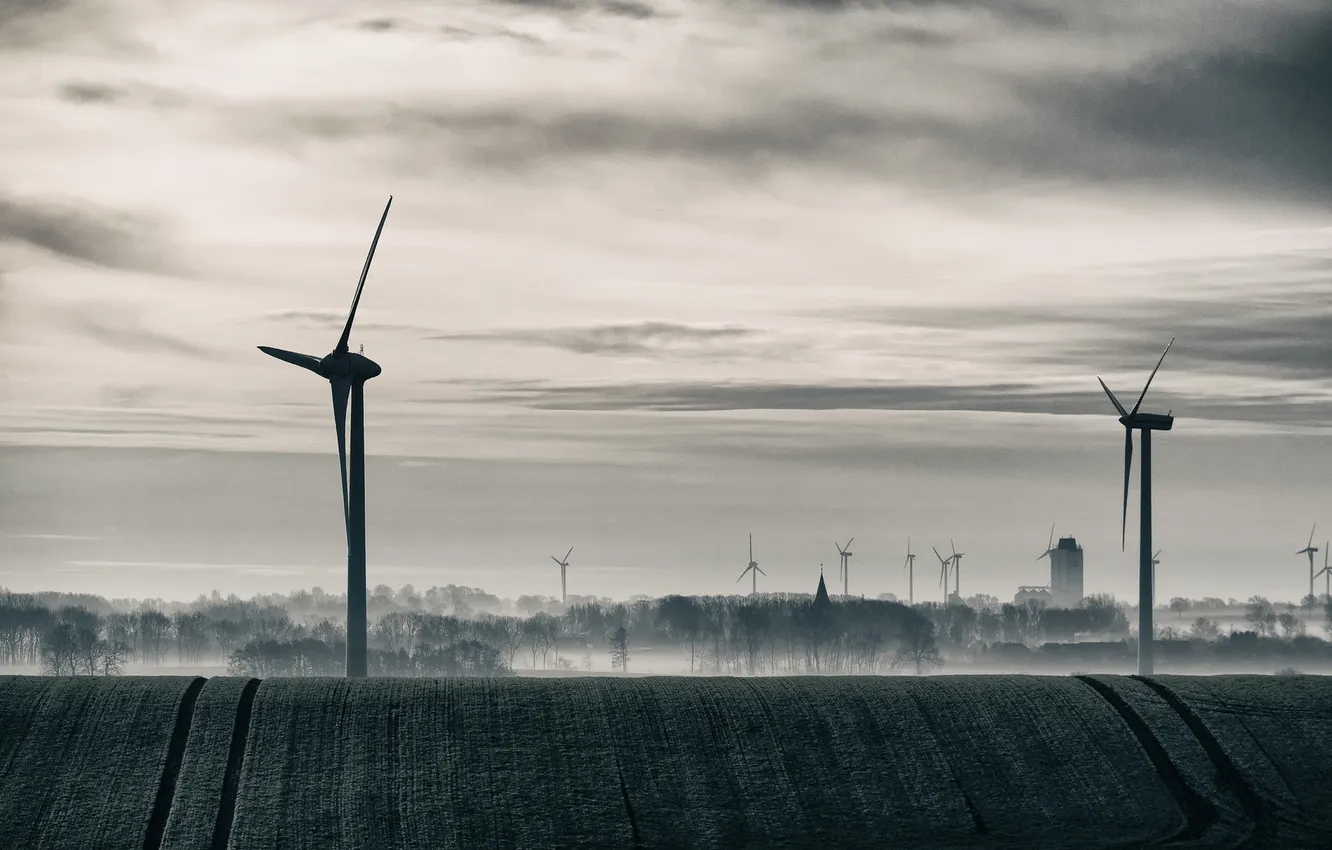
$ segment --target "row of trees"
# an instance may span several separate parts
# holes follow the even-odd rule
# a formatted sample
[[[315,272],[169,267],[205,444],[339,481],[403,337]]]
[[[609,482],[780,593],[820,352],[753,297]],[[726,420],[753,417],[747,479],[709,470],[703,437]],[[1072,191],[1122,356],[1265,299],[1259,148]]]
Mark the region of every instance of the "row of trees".
[[[514,669],[592,670],[592,657],[609,658],[612,669],[627,671],[631,649],[679,653],[681,666],[694,673],[791,674],[810,672],[875,672],[973,659],[983,646],[1010,644],[1036,647],[1048,642],[1117,641],[1130,636],[1129,609],[1108,595],[1091,596],[1073,609],[1046,608],[1035,602],[1015,606],[979,596],[957,606],[925,603],[911,607],[892,600],[842,599],[817,607],[809,595],[783,594],[713,597],[672,596],[626,602],[579,602],[556,614],[541,610],[527,616],[461,613],[453,598],[466,595],[434,588],[419,597],[454,611],[392,608],[371,619],[370,636],[374,668],[384,675],[502,675]],[[285,597],[206,597],[165,610],[153,604],[79,596],[0,593],[0,663],[67,673],[114,673],[133,665],[224,663],[235,672],[253,675],[335,675],[341,668],[346,636],[335,597],[314,590]],[[1240,604],[1245,629],[1261,637],[1294,638],[1309,632],[1309,619],[1298,616],[1294,605],[1278,606],[1259,596]],[[1160,622],[1158,639],[1215,641],[1224,635],[1220,621],[1203,615],[1186,622],[1180,607],[1180,622]],[[411,587],[391,594],[393,602],[413,600]],[[1324,616],[1332,622],[1332,604],[1324,603]]]

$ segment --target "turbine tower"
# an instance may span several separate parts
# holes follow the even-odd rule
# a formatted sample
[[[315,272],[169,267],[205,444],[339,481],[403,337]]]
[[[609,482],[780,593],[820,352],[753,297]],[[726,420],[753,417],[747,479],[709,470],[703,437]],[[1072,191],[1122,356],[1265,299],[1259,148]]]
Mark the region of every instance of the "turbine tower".
[[[751,575],[753,580],[751,593],[757,593],[756,578],[757,574],[766,574],[753,559],[752,538],[752,532],[749,535],[749,561],[747,566],[737,580],[737,584],[747,574]]]
[[[365,514],[364,383],[382,373],[381,366],[359,353],[350,353],[348,344],[358,305],[392,201],[391,195],[382,215],[365,261],[346,322],[336,346],[331,353],[321,358],[266,346],[258,346],[266,354],[310,371],[330,381],[340,464],[348,557],[348,578],[346,674],[347,678],[364,678],[367,674],[367,604]],[[350,470],[349,476],[345,434],[349,395],[351,404]]]
[[[1305,548],[1296,552],[1295,554],[1307,554],[1309,562],[1309,594],[1314,595],[1314,586],[1315,572],[1314,574],[1315,562],[1314,555],[1320,549],[1312,546],[1313,535],[1316,528],[1316,522],[1311,530],[1309,541]]]
[[[954,592],[960,600],[960,563],[961,559],[965,553],[958,553],[952,540],[950,537],[950,546],[953,551],[952,555],[954,580]]]
[[[840,572],[844,583],[843,596],[849,596],[849,559],[852,555],[850,548],[851,543],[854,539],[852,537],[844,547],[834,542],[840,556]]]
[[[908,570],[909,578],[909,605],[914,605],[914,561],[916,556],[911,552],[910,539],[908,537],[908,547],[904,568]]]
[[[932,547],[933,550],[940,562],[941,568],[940,579],[940,583],[945,592],[944,602],[947,603],[948,594],[947,585],[950,567],[953,563],[953,556],[946,558],[940,554],[936,548]]]
[[[1119,421],[1125,428],[1124,479],[1122,533],[1122,548],[1126,543],[1126,526],[1128,495],[1133,448],[1132,432],[1136,429],[1142,431],[1139,570],[1139,620],[1138,675],[1152,675],[1154,671],[1153,632],[1153,601],[1151,541],[1151,432],[1155,430],[1168,431],[1172,429],[1174,419],[1169,411],[1166,415],[1139,412],[1143,399],[1161,364],[1174,342],[1173,337],[1155,367],[1131,411],[1127,411],[1100,377],[1098,381],[1119,414]]]
[[[572,545],[562,560],[553,556],[549,556],[560,566],[562,599],[562,606],[567,607],[567,568],[569,565],[568,558],[572,551]]]

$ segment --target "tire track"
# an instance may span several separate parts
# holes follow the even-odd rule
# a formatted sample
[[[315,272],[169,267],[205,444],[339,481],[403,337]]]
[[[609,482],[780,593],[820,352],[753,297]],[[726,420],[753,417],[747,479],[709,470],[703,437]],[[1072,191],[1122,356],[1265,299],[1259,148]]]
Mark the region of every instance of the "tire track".
[[[1272,832],[1271,821],[1266,808],[1256,791],[1252,788],[1202,719],[1168,687],[1145,676],[1134,675],[1130,678],[1142,683],[1158,694],[1181,719],[1201,746],[1216,770],[1219,784],[1236,797],[1241,807],[1253,824],[1251,831],[1241,846],[1265,846]]]
[[[954,785],[961,796],[972,820],[976,833],[983,836],[989,834],[989,829],[982,815],[964,786],[959,772],[948,755],[946,748],[938,744],[944,761],[951,773]],[[907,690],[906,694],[918,710],[925,726],[936,742],[942,742],[944,738],[919,696]]]
[[[160,850],[166,825],[175,791],[198,697],[207,680],[198,676],[188,686],[181,700],[173,733],[169,743],[166,761],[144,839],[143,850]]]
[[[260,679],[250,679],[243,689],[238,703],[223,781],[222,793],[211,845],[213,850],[226,850],[230,837],[235,813],[240,773],[244,758],[251,720],[253,705]]]
[[[1219,821],[1219,814],[1214,804],[1189,785],[1145,720],[1117,693],[1109,686],[1089,676],[1074,676],[1094,691],[1117,713],[1130,729],[1186,819],[1185,826],[1169,838],[1171,842],[1199,839]]]

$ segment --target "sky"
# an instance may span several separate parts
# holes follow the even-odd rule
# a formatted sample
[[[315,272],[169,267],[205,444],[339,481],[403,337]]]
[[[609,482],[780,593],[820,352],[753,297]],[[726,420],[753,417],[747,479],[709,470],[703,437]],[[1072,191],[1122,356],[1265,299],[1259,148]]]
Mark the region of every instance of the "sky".
[[[1326,489],[1332,470],[1332,9],[1324,0],[908,0],[856,3],[827,0],[490,0],[484,2],[0,0],[0,586],[178,599],[215,589],[243,594],[345,584],[337,465],[328,390],[316,377],[259,354],[261,343],[321,355],[334,348],[380,211],[395,197],[350,340],[385,369],[367,388],[369,583],[466,584],[507,596],[559,593],[557,555],[571,546],[570,594],[738,593],[751,531],[763,590],[812,591],[821,563],[836,578],[835,542],[854,537],[850,591],[907,596],[906,546],[916,553],[915,599],[941,599],[934,548],[962,551],[962,592],[1000,595],[1049,581],[1043,553],[1052,523],[1085,546],[1087,592],[1136,595],[1137,460],[1125,552],[1119,551],[1123,431],[1095,376],[1131,405],[1169,338],[1177,338],[1142,408],[1179,417],[1153,444],[1159,595],[1297,598],[1308,591],[1307,537],[1332,537]]]

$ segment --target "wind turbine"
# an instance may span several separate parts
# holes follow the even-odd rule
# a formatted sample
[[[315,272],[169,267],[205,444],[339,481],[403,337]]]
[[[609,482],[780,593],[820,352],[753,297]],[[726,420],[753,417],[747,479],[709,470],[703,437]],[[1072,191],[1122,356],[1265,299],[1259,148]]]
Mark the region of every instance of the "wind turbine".
[[[756,580],[757,574],[766,574],[753,559],[752,538],[752,532],[749,535],[749,563],[737,580],[737,584],[747,574],[751,574],[753,581],[751,593],[757,593]]]
[[[1047,549],[1036,559],[1039,560],[1049,557],[1055,549],[1053,546],[1053,537],[1055,529],[1055,525],[1053,522],[1047,546]]]
[[[841,561],[840,571],[844,582],[844,596],[849,596],[849,559],[852,555],[850,548],[851,543],[855,538],[851,538],[845,546],[839,545],[835,542]]]
[[[1315,579],[1319,574],[1325,578],[1325,597],[1332,597],[1332,567],[1330,567],[1328,562],[1329,548],[1332,548],[1332,543],[1325,543],[1324,551],[1325,557],[1325,563],[1324,568],[1315,575]]]
[[[1132,432],[1136,429],[1142,432],[1139,575],[1139,620],[1138,675],[1152,675],[1154,670],[1153,629],[1152,624],[1153,602],[1151,539],[1151,434],[1153,430],[1170,431],[1173,425],[1173,417],[1169,411],[1166,415],[1139,412],[1143,400],[1152,380],[1174,342],[1173,337],[1152,372],[1140,396],[1131,411],[1127,411],[1100,377],[1098,381],[1120,415],[1119,421],[1125,428],[1124,481],[1122,530],[1122,548],[1126,542],[1126,526],[1128,495],[1133,448]]]
[[[567,606],[567,568],[569,565],[568,558],[572,551],[572,545],[562,560],[553,556],[549,556],[560,566],[562,597],[562,606]]]
[[[323,358],[265,346],[258,346],[266,354],[310,371],[330,381],[340,464],[348,556],[348,576],[346,674],[348,678],[364,678],[367,674],[367,604],[365,516],[364,383],[383,372],[379,365],[362,354],[350,352],[348,343],[360,298],[392,201],[391,195],[383,212],[363,267],[347,320],[334,350]],[[349,476],[345,432],[349,395],[351,402],[350,470]]]
[[[941,565],[940,581],[945,593],[944,601],[947,602],[947,584],[950,566],[953,564],[953,557],[944,558],[934,546],[932,548]]]
[[[1156,574],[1156,567],[1160,564],[1159,556],[1163,550],[1158,549],[1156,553],[1153,554],[1152,559],[1152,579],[1153,601],[1156,597],[1156,584],[1155,580]]]
[[[1311,530],[1309,541],[1305,548],[1296,552],[1295,554],[1308,554],[1310,577],[1309,594],[1314,595],[1314,580],[1315,576],[1314,569],[1314,556],[1318,549],[1312,546],[1313,533],[1316,529],[1316,522]]]
[[[952,555],[954,579],[954,593],[960,598],[960,563],[961,559],[965,553],[957,553],[952,539],[950,537],[950,546],[953,551]]]
[[[908,548],[904,568],[908,570],[909,576],[909,605],[914,605],[914,561],[916,556],[911,552],[910,541],[908,537]]]

